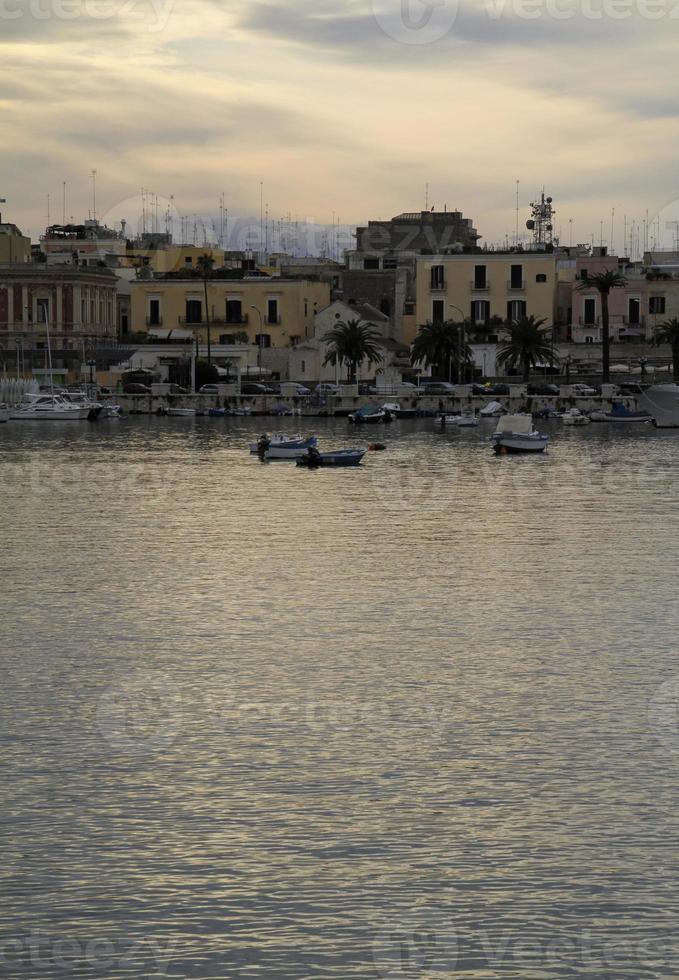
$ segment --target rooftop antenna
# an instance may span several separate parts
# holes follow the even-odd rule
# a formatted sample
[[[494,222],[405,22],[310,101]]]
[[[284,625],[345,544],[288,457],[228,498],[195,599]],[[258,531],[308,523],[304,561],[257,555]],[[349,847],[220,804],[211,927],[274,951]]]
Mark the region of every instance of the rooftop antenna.
[[[62,181],[62,225],[66,225],[66,181]]]
[[[569,220],[569,246],[572,247],[573,241],[573,220],[571,217]]]
[[[615,208],[612,208],[611,215],[611,225],[610,246],[610,250],[611,254],[615,254],[614,245],[614,224]]]
[[[262,248],[263,238],[263,181],[260,181],[260,228],[259,247],[260,252]]]
[[[91,172],[92,184],[92,197],[93,205],[92,216],[95,221],[96,219],[96,182],[97,170],[93,169]]]
[[[47,226],[49,229],[50,225],[50,195],[51,194],[47,193]]]
[[[516,212],[515,219],[515,244],[518,248],[519,240],[519,186],[520,182],[518,178],[516,181],[516,203],[515,208]]]
[[[0,198],[0,204],[2,204],[6,203],[6,199],[2,198]],[[0,224],[2,224],[2,214],[0,211]]]
[[[429,206],[428,202],[429,198],[429,186],[428,181],[425,185],[425,211],[429,211]]]

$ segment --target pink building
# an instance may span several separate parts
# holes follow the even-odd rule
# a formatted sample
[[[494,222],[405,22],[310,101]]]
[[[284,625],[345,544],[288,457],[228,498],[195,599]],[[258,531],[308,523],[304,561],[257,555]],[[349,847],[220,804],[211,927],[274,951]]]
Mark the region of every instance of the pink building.
[[[629,260],[615,256],[595,254],[591,256],[578,257],[576,261],[576,280],[573,285],[571,325],[572,341],[584,343],[601,343],[601,296],[595,288],[582,290],[578,287],[584,276],[613,270],[618,271],[627,278],[627,286],[613,289],[609,295],[609,311],[610,335],[613,342],[638,342],[646,339],[648,312],[648,283],[640,267],[629,264]]]

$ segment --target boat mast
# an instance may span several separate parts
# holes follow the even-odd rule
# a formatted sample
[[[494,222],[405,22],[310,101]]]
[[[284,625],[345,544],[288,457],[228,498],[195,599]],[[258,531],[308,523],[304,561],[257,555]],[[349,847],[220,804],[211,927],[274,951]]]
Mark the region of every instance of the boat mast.
[[[49,373],[50,377],[50,391],[52,396],[54,395],[53,384],[53,377],[52,362],[51,347],[49,327],[49,313],[47,304],[43,306],[44,312],[46,329],[47,349]]]

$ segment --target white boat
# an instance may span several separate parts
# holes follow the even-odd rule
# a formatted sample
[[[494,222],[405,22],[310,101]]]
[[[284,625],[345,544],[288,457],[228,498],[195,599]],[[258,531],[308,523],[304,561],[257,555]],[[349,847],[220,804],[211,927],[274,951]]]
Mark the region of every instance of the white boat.
[[[610,411],[599,410],[591,412],[589,418],[594,422],[610,422],[619,424],[642,423],[646,423],[651,421],[651,416],[647,411],[630,409],[620,401],[614,401]]]
[[[303,453],[308,447],[316,445],[317,441],[316,436],[304,437],[300,434],[287,435],[278,433],[279,434],[262,434],[259,438],[257,442],[249,444],[250,453],[257,454],[271,450],[278,450],[301,449]],[[291,457],[277,457],[280,458],[293,458]]]
[[[121,406],[116,403],[104,403],[100,418],[121,419]]]
[[[70,403],[61,396],[56,394],[27,395],[27,401],[11,411],[11,419],[26,421],[72,421],[87,420],[90,415],[90,407],[74,405]]]
[[[458,427],[475,427],[479,425],[479,419],[472,410],[465,409],[459,418],[457,424]]]
[[[679,384],[668,384],[651,385],[636,396],[637,403],[640,410],[647,412],[654,426],[658,428],[679,428]]]
[[[8,407],[4,405],[0,405],[0,423],[5,423],[9,421],[11,415],[11,411]]]
[[[503,405],[497,401],[490,401],[484,408],[480,409],[479,414],[480,417],[497,417],[503,415],[505,412]]]
[[[444,426],[448,425],[455,426],[459,423],[462,418],[461,415],[448,414],[442,413],[435,418],[435,424]]]
[[[168,407],[165,413],[169,416],[178,417],[195,417],[196,413],[195,408],[190,408]]]
[[[496,430],[491,437],[495,451],[499,453],[511,453],[544,452],[549,442],[549,436],[541,433],[534,429],[531,415],[523,414],[509,414],[499,418]]]
[[[398,403],[384,403],[381,407],[384,412],[389,414],[398,419],[405,418],[413,418],[417,417],[418,411],[416,408],[404,408]]]
[[[64,400],[71,404],[81,408],[87,407],[90,420],[96,419],[103,412],[103,405],[90,399],[86,392],[81,390],[75,391],[61,390],[58,393]]]
[[[564,412],[560,417],[565,425],[576,426],[584,426],[590,424],[591,420],[588,416],[584,414],[578,409],[574,407]]]

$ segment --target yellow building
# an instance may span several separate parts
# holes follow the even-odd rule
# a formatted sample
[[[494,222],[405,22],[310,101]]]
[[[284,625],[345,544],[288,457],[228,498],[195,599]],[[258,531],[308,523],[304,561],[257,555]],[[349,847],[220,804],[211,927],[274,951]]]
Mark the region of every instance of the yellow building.
[[[31,259],[31,239],[23,235],[16,225],[9,223],[0,223],[0,264],[28,263]]]
[[[199,258],[206,254],[213,259],[215,268],[220,267],[224,261],[224,252],[223,248],[208,246],[178,245],[163,243],[156,247],[144,247],[131,243],[128,247],[125,255],[124,264],[137,268],[149,268],[155,273],[179,272],[183,270],[191,270],[199,267]]]
[[[207,317],[204,281],[198,276],[177,274],[133,281],[131,285],[131,330],[149,332],[177,330],[190,331],[202,342],[206,342],[209,319],[211,340],[217,343],[235,343],[246,342],[266,348],[291,346],[313,334],[315,314],[330,303],[330,285],[318,281],[261,277],[237,277],[227,272],[215,272],[207,282]]]
[[[557,289],[557,255],[544,253],[516,252],[512,253],[445,254],[418,257],[416,279],[416,329],[426,323],[468,320],[476,327],[496,333],[500,323],[526,316],[545,318],[545,327],[552,327],[555,321]],[[411,342],[414,337],[406,337],[404,342]]]

